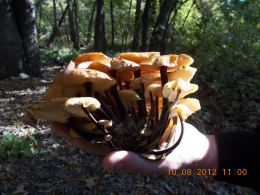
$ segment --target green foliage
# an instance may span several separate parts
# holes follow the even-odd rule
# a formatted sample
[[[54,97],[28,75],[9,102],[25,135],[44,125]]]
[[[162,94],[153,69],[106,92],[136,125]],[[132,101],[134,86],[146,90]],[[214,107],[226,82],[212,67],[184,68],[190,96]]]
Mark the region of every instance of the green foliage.
[[[1,139],[0,146],[0,158],[1,158],[13,163],[17,161],[20,157],[24,156],[25,157],[31,157],[36,154],[43,154],[47,152],[42,148],[42,144],[41,140],[35,139],[35,137],[31,135],[32,136],[29,136],[25,139],[20,138],[11,133],[7,131],[3,131],[3,138]]]
[[[84,53],[84,51],[80,50],[77,51],[77,50],[64,47],[59,49],[60,48],[55,47],[51,50],[47,49],[40,49],[40,57],[41,61],[44,61],[46,59],[51,59],[60,62],[66,62],[66,63],[73,59],[75,57],[81,54],[82,53]]]
[[[260,7],[259,2],[255,1],[247,1],[240,3],[215,2],[215,5],[200,7],[200,10],[193,10],[192,17],[186,22],[184,30],[181,25],[177,25],[176,33],[174,39],[177,51],[188,53],[195,58],[195,65],[199,69],[194,82],[198,83],[200,87],[198,95],[204,109],[210,111],[216,121],[225,120],[233,124],[242,129],[254,128],[259,121],[260,93],[259,89],[260,85],[259,72],[260,74],[259,63],[260,59],[259,52],[260,38],[259,29],[259,15]],[[211,10],[203,12],[202,8]],[[182,21],[182,16],[178,20]]]

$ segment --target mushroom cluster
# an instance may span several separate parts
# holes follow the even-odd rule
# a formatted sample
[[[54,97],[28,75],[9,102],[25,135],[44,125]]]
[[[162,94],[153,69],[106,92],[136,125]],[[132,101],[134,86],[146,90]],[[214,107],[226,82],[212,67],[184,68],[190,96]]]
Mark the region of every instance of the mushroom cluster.
[[[197,69],[190,66],[194,61],[190,56],[183,54],[177,55],[173,54],[167,55],[162,55],[158,52],[131,52],[117,54],[113,59],[101,53],[88,53],[80,55],[71,61],[64,70],[57,74],[54,80],[46,90],[46,102],[30,106],[26,110],[28,115],[35,120],[44,119],[64,123],[69,123],[71,127],[71,134],[75,136],[80,136],[94,143],[99,143],[113,150],[123,149],[135,152],[149,159],[158,159],[163,158],[175,148],[181,141],[184,129],[183,121],[193,113],[200,109],[200,105],[198,100],[193,98],[184,98],[189,94],[195,92],[199,87],[195,84],[191,84],[190,82]],[[175,135],[177,127],[180,127],[180,134],[177,139]]]

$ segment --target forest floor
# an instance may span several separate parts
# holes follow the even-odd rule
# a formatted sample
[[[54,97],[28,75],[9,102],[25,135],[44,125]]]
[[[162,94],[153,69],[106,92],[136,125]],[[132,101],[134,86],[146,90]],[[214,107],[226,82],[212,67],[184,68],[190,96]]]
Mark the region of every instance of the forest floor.
[[[243,187],[222,182],[215,181],[212,177],[206,176],[187,176],[179,175],[175,176],[171,175],[167,176],[149,176],[138,174],[130,174],[123,171],[116,171],[108,172],[102,169],[102,158],[97,156],[88,154],[67,143],[51,131],[49,123],[44,121],[39,122],[38,130],[22,123],[22,116],[25,108],[31,104],[44,101],[45,90],[48,85],[53,79],[55,74],[63,68],[58,65],[54,65],[50,66],[45,64],[42,68],[43,77],[22,79],[21,77],[13,78],[4,81],[0,81],[0,111],[1,115],[0,122],[0,138],[3,137],[2,133],[7,130],[18,136],[23,137],[36,133],[36,137],[43,141],[43,148],[47,153],[34,155],[32,158],[22,157],[15,163],[11,163],[0,159],[0,194],[64,194],[165,194],[249,194],[253,191]]]

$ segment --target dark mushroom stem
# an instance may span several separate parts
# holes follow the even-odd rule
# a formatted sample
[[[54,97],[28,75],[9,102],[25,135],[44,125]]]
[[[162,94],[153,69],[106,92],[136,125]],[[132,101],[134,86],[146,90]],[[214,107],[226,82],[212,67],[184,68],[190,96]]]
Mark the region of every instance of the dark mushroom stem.
[[[141,77],[141,69],[137,70],[135,70],[134,73],[134,78],[138,78]]]
[[[150,97],[150,103],[151,105],[149,118],[148,119],[149,129],[152,129],[154,124],[154,106],[155,108],[152,94],[151,91],[149,95]]]
[[[118,79],[118,82],[117,80],[119,87],[119,89],[122,90],[122,84],[120,79]]]
[[[165,123],[168,119],[169,114],[171,109],[174,105],[176,105],[180,98],[180,94],[181,92],[182,91],[178,90],[177,95],[175,99],[171,104],[170,106],[164,105],[166,106],[163,106],[159,121],[158,122],[159,126],[160,125],[166,124]]]
[[[167,138],[166,143],[167,143],[165,147],[166,148],[168,148],[171,143],[173,143],[174,139],[175,132],[173,127],[171,127],[171,129],[170,133]],[[174,118],[171,119],[173,120],[176,125],[178,121],[178,117],[177,116]]]
[[[119,96],[117,89],[117,84],[113,85],[110,89],[110,92],[118,106],[120,116],[125,116],[126,112],[127,113],[125,108]],[[117,71],[115,70],[109,70],[109,74],[115,79],[116,79],[116,75]],[[119,79],[120,84],[119,82],[119,86],[121,85],[121,81]],[[122,87],[123,86],[119,87],[122,88]]]
[[[96,134],[89,132],[79,125],[78,124],[77,118],[72,117],[68,119],[68,121],[73,130],[82,137],[88,140],[98,139],[102,139],[103,137],[103,135],[97,134]]]
[[[137,93],[141,98],[143,100],[137,101],[138,109],[138,129],[143,128],[146,123],[147,119],[146,120],[147,115],[146,104],[144,93],[144,86],[142,82],[141,87],[142,88],[140,88],[136,90]]]
[[[141,88],[140,88],[136,90],[137,93],[141,98],[143,100],[139,101],[138,102],[138,117],[141,118],[146,118],[147,114],[146,107],[146,102],[144,92],[144,86],[142,82],[141,84]]]
[[[101,103],[101,107],[99,108],[102,113],[103,111],[103,113],[109,120],[118,121],[118,119],[112,109],[111,106],[108,106],[105,100],[105,96],[104,98],[100,93],[96,92],[95,94],[95,98]]]
[[[159,105],[159,100],[158,96],[156,96],[155,101],[155,120],[157,124],[159,117],[159,107],[158,103]]]
[[[87,109],[84,107],[82,107],[83,111],[87,114],[88,118],[100,129],[106,134],[108,133],[107,129],[105,128],[104,127],[104,126],[100,124],[88,110],[89,109]]]
[[[130,81],[125,81],[125,88],[128,89],[130,88]]]
[[[85,85],[86,93],[87,97],[93,97],[94,93],[93,95],[93,87],[91,82],[87,82],[83,85]]]
[[[132,117],[134,122],[137,124],[138,123],[136,113],[134,108],[132,104],[130,112],[131,116]]]
[[[158,123],[157,122],[154,128],[153,127],[152,133],[149,137],[148,140],[148,144],[146,145],[153,145],[159,141],[158,138],[162,136],[169,123],[169,115],[170,111],[175,104],[179,101],[180,95],[180,91],[178,91],[176,99],[172,102],[170,106],[164,105],[166,106],[163,106],[162,110]]]
[[[117,71],[113,69],[114,70],[109,70],[109,72],[110,76],[111,76],[115,79],[116,79],[116,75]]]
[[[114,99],[117,104],[120,116],[124,116],[128,113],[127,112],[124,106],[118,93],[116,84],[114,85],[110,88],[110,92]]]
[[[102,108],[101,106],[100,108],[99,108],[95,111],[93,112],[93,116],[97,119],[99,120],[103,119],[108,120],[112,120],[112,119]]]
[[[110,135],[106,135],[105,138],[105,142],[107,142],[111,145],[114,150],[118,150],[117,146],[116,146],[112,140],[112,136]],[[112,148],[108,146],[109,150],[110,149]]]
[[[158,150],[153,150],[148,152],[149,154],[158,155],[162,155],[167,154],[175,149],[180,143],[182,139],[184,131],[184,125],[183,120],[181,116],[181,115],[178,114],[179,119],[180,117],[181,127],[181,132],[180,136],[177,141],[176,143],[169,147],[164,149]]]
[[[136,124],[135,119],[131,114],[130,115],[131,111],[125,116],[125,120],[124,124],[126,128],[124,130],[124,134],[128,136],[134,136],[136,133],[138,129],[137,126],[137,122]],[[131,110],[131,106],[129,104],[129,110]]]
[[[136,114],[134,110],[133,105],[130,105],[129,103],[128,108],[128,116],[131,118],[129,119],[133,122],[134,128],[134,132],[137,128],[136,124],[137,124]]]
[[[117,148],[113,142],[112,139],[112,136],[111,137],[110,132],[107,128],[100,124],[88,110],[89,109],[87,109],[83,107],[82,107],[84,111],[92,122],[99,128],[104,132],[105,136],[105,138],[108,137],[110,137],[111,139],[108,140],[108,141],[112,146],[114,149],[118,149]]]
[[[116,118],[120,118],[119,115],[119,113],[118,113],[115,105],[110,95],[109,90],[106,90],[105,93],[106,97],[108,101],[112,107],[112,114],[113,112],[116,116]]]
[[[137,100],[138,113],[137,111],[138,115],[138,118],[137,116],[138,124],[137,122],[138,126],[138,130],[139,129],[143,128],[146,122],[146,119],[143,107],[144,107],[143,104],[144,104],[143,100],[139,100],[138,102]]]
[[[167,67],[168,66],[160,66],[160,71],[161,79],[162,89],[164,85],[168,82]],[[163,105],[167,105],[168,103],[168,99],[167,98],[163,98]]]
[[[147,115],[146,105],[146,101],[144,93],[144,85],[145,84],[141,83],[141,90],[142,88],[141,93],[141,98],[142,98],[144,103],[143,104],[144,108],[143,106],[145,116],[144,117],[148,116]]]

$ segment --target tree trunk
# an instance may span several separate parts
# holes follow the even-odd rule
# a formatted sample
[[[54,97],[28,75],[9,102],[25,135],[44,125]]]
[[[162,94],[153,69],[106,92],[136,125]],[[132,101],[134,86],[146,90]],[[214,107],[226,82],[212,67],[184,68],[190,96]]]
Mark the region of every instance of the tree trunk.
[[[177,13],[180,8],[176,6],[174,10],[174,16],[172,17],[170,23],[168,20],[167,25],[164,31],[163,35],[163,39],[161,43],[160,52],[163,54],[167,53],[166,52],[168,40],[171,35],[173,38],[175,29],[175,24]],[[172,32],[171,34],[170,30],[171,28]],[[171,42],[171,45],[173,45],[173,42]]]
[[[185,17],[185,18],[181,27],[181,33],[183,29],[187,19],[192,9],[192,8],[196,2],[196,0],[193,0],[192,4],[186,16]]]
[[[53,0],[53,14],[54,18],[53,16],[54,22],[54,29],[58,28],[57,19],[56,5],[56,0]]]
[[[114,45],[115,47],[114,42],[115,33],[114,24],[114,20],[113,5],[113,0],[110,0],[110,9],[111,23],[111,31],[112,41],[111,46],[112,44],[112,49],[114,52]]]
[[[127,17],[125,26],[123,31],[122,38],[121,47],[121,51],[124,50],[126,42],[127,42],[128,30],[129,23],[130,19],[130,16],[132,4],[132,0],[130,0],[130,3]]]
[[[0,3],[0,38],[1,36],[0,43],[0,78],[1,80],[7,78],[11,76],[17,76],[23,69],[23,55],[22,46],[19,33],[16,25],[15,20],[11,6],[8,0],[1,0]]]
[[[158,11],[157,4],[158,4],[157,0],[150,0],[150,4],[149,17],[150,28],[153,28],[156,22],[156,19]]]
[[[144,11],[143,17],[142,18],[143,22],[142,39],[141,51],[146,51],[147,49],[147,44],[149,37],[149,18],[150,2],[151,4],[150,0],[146,0]]]
[[[92,25],[95,12],[96,8],[96,2],[97,4],[96,0],[93,6],[91,16],[89,21],[88,30],[87,38],[86,45],[87,46],[90,42],[92,31],[92,26],[94,25]]]
[[[140,18],[141,12],[141,0],[137,0],[136,5],[135,21],[134,27],[133,40],[132,46],[132,50],[135,51],[139,50],[139,42],[140,30],[141,22]]]
[[[66,18],[65,17],[64,21],[66,36],[66,37],[68,44],[69,48],[71,45],[71,41],[69,31],[68,22]]]
[[[22,46],[24,53],[25,58],[24,69],[27,74],[35,76],[40,76],[39,53],[38,43],[37,36],[37,29],[36,24],[35,11],[34,0],[14,0],[12,1],[12,5],[15,15],[16,21],[19,31],[22,42]]]
[[[36,3],[38,4],[35,4],[36,19],[36,21],[41,21],[42,19],[42,0],[40,0]],[[37,26],[38,29],[41,29],[40,22]],[[39,32],[38,35],[40,34]]]
[[[56,4],[56,0],[53,0],[53,21],[54,19],[53,24],[53,30],[49,40],[47,44],[47,48],[48,47],[54,42],[56,36],[59,32],[57,20]]]
[[[78,9],[78,0],[74,0],[73,9],[74,7],[74,13],[75,19],[74,17],[75,21],[75,35],[76,41],[75,39],[76,49],[79,50],[80,48],[80,38],[79,31],[79,27],[78,22],[79,24]]]
[[[68,8],[69,25],[70,37],[70,38],[73,43],[73,48],[77,50],[79,49],[79,46],[77,41],[76,34],[74,26],[74,20],[71,4],[71,0],[67,0]]]
[[[95,51],[102,51],[102,52],[106,51],[106,43],[105,32],[104,15],[104,0],[97,0],[97,8],[96,17],[95,30],[94,43],[95,47]]]
[[[156,51],[160,50],[164,32],[169,20],[170,15],[172,11],[177,4],[178,0],[165,0],[162,5],[158,16],[156,22],[152,35],[150,43],[149,51],[150,50]]]
[[[63,21],[66,15],[68,9],[68,5],[67,5],[64,11],[63,12],[63,13],[58,23],[57,28],[53,28],[53,31],[51,35],[47,45],[48,47],[54,42],[56,37],[60,32],[60,28]]]

